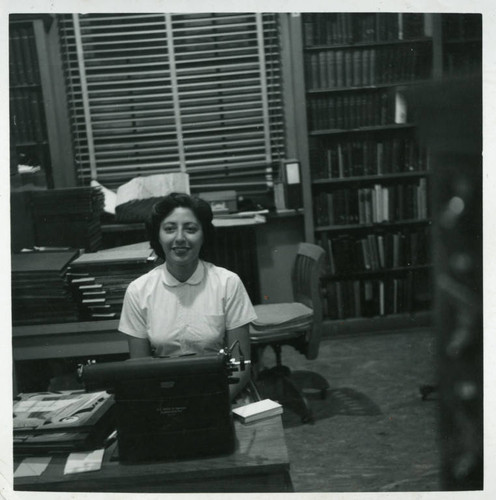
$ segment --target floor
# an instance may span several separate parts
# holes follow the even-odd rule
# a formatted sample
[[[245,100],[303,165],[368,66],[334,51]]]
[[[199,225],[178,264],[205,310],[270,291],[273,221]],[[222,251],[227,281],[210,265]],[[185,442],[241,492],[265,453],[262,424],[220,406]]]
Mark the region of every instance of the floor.
[[[309,370],[320,373],[329,383],[328,395],[323,401],[318,393],[306,393],[314,415],[314,423],[302,423],[300,417],[289,409],[284,412],[283,420],[291,466],[291,476],[296,492],[378,492],[439,491],[439,454],[437,444],[437,401],[434,394],[425,400],[421,398],[419,387],[434,381],[434,337],[430,329],[421,329],[356,335],[322,340],[318,359],[309,361],[288,346],[283,349],[283,363],[304,378]],[[268,351],[264,357],[265,363],[270,365],[272,358]]]

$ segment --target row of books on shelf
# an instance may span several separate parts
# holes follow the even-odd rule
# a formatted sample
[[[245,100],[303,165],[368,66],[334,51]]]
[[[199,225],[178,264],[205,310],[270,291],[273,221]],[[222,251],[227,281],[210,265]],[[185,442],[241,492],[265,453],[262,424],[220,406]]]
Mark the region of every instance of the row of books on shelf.
[[[375,90],[358,94],[353,93],[338,95],[312,96],[308,101],[309,122],[311,131],[326,129],[351,129],[361,127],[383,126],[393,124],[407,124],[407,105],[403,94],[399,91],[383,90],[379,91]]]
[[[340,179],[350,177],[369,175],[378,175],[411,172],[424,172],[427,167],[427,155],[425,149],[421,149],[415,137],[399,135],[398,136],[382,138],[378,140],[368,139],[335,141],[328,143],[323,148],[322,143],[314,141],[310,150],[310,165],[313,179]]]
[[[392,277],[385,279],[340,280],[327,282],[323,302],[323,310],[324,316],[330,319],[341,319],[380,316],[418,311],[427,309],[430,300],[429,285],[430,276],[428,271],[418,271],[409,273],[404,277]]]
[[[305,70],[307,89],[330,89],[344,87],[358,87],[428,78],[431,70],[431,50],[430,46],[415,44],[379,47],[325,50],[324,49],[307,54],[305,61]]]
[[[331,192],[320,192],[314,198],[314,205],[316,226],[359,224],[373,224],[387,222],[393,222],[409,220],[425,220],[428,216],[428,199],[426,178],[422,178],[413,183],[408,183],[392,185],[386,185],[376,184],[372,187],[336,189]]]
[[[394,270],[401,269],[407,269],[412,266],[420,266],[427,265],[430,261],[430,228],[421,228],[410,231],[399,231],[380,234],[372,233],[356,237],[345,235],[330,237],[325,233],[319,235],[318,242],[326,251],[329,275],[338,275],[388,269]]]
[[[13,88],[10,92],[10,111],[16,131],[18,142],[42,142],[46,139],[44,113],[42,97],[39,89],[33,88]]]
[[[306,47],[317,45],[344,44],[349,43],[372,42],[391,41],[418,38],[432,35],[431,18],[421,13],[380,13],[376,12],[366,13],[324,13],[307,13],[303,15],[303,39]]]
[[[9,45],[9,67],[10,85],[40,84],[40,78],[37,53],[33,30],[26,26],[10,26]]]

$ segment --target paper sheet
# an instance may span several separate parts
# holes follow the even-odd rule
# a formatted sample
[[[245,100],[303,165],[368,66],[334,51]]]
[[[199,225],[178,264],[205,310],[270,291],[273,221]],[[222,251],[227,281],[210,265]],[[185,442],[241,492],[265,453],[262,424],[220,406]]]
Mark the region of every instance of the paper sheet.
[[[48,457],[28,457],[23,460],[16,469],[14,473],[15,478],[31,476],[40,476],[46,469],[52,457]]]
[[[104,449],[100,449],[88,452],[79,452],[71,453],[68,458],[64,470],[64,475],[68,474],[100,470],[102,464]]]

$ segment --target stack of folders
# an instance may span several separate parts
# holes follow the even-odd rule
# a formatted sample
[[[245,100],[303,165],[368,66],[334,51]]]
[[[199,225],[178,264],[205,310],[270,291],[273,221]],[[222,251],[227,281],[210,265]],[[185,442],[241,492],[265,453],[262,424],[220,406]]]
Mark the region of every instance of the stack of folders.
[[[110,434],[115,426],[113,411],[114,397],[104,391],[96,392],[85,392],[81,390],[32,393],[20,393],[14,401],[13,410],[14,454],[47,453],[68,452],[80,450],[87,450],[102,446],[106,437]]]
[[[278,403],[269,399],[266,399],[259,401],[235,408],[233,408],[232,412],[235,417],[245,424],[260,421],[283,413],[283,407]]]
[[[130,282],[153,268],[156,264],[156,256],[149,246],[148,242],[141,243],[83,254],[72,262],[68,271],[68,280],[77,303],[79,307],[82,320],[99,320],[119,318],[126,289]]]
[[[14,325],[22,325],[78,321],[78,308],[67,285],[66,278],[68,266],[79,254],[79,250],[65,250],[67,251],[26,252],[13,254],[11,258],[12,316]]]

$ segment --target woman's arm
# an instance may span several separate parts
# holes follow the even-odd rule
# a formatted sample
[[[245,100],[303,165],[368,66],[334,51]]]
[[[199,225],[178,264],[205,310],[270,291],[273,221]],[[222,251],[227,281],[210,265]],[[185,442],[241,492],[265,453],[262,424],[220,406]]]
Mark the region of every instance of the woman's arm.
[[[239,347],[244,356],[245,362],[250,359],[250,351],[249,328],[248,324],[235,329],[227,331],[227,347],[231,347],[236,340],[238,340],[240,345],[233,348],[232,356],[239,362]],[[240,378],[238,382],[229,386],[231,400],[235,398],[249,381],[251,374],[251,364],[246,362],[244,371],[237,371],[233,373],[233,377]]]
[[[130,336],[126,336],[128,337],[128,342],[130,357],[133,358],[147,357],[152,355],[151,348],[150,344],[148,339],[139,338]]]

